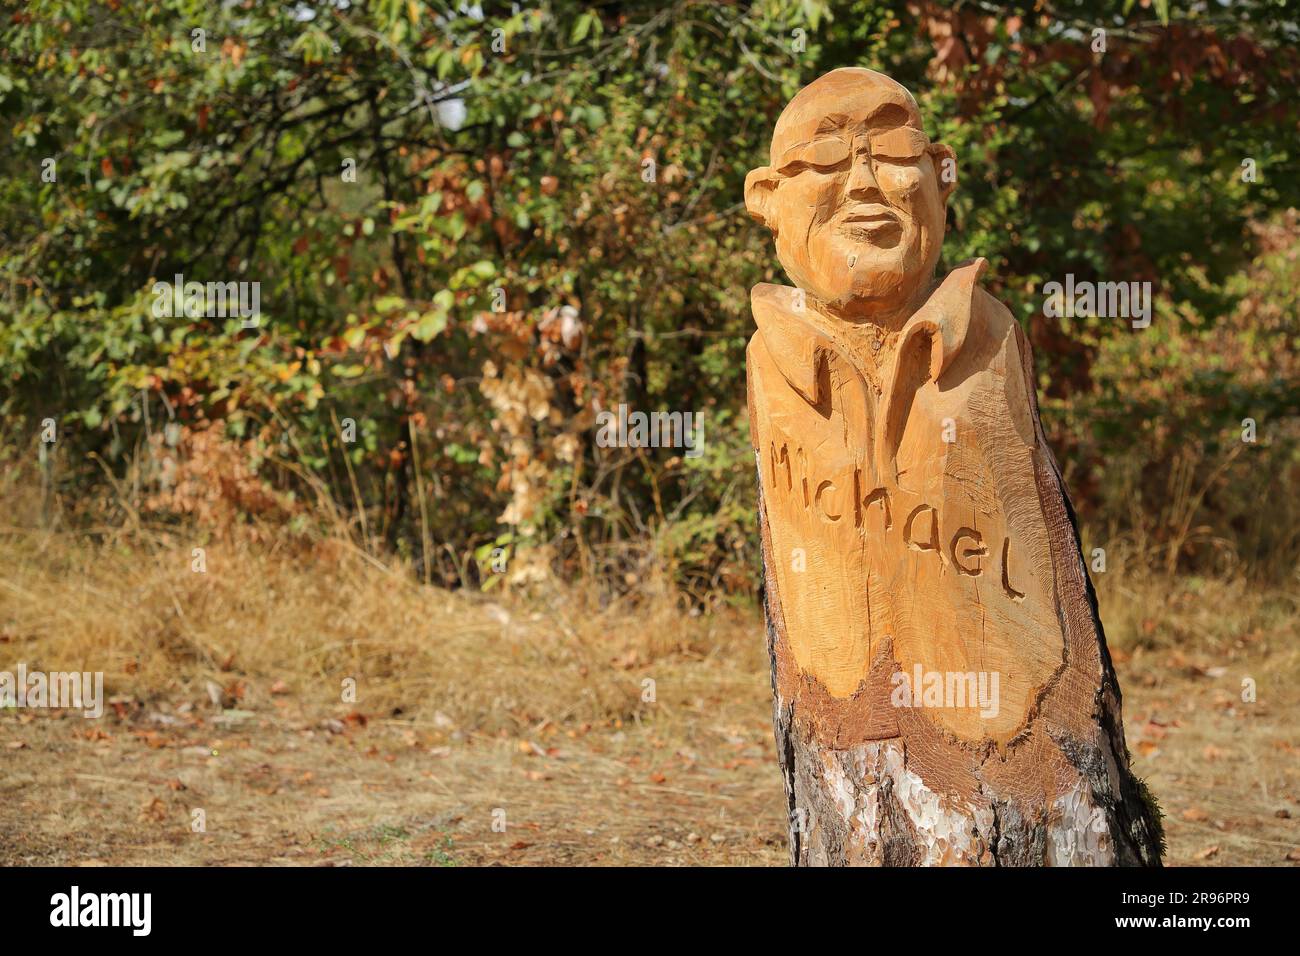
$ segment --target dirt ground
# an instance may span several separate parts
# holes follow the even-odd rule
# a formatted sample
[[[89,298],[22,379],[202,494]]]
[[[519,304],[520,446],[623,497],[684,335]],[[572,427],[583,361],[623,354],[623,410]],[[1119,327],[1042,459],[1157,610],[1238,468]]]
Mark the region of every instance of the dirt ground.
[[[717,725],[703,712],[683,718],[693,729],[687,742],[668,743],[648,724],[563,732],[549,725],[526,737],[464,735],[402,719],[308,718],[282,699],[269,714],[181,715],[125,709],[96,722],[74,714],[7,712],[0,721],[0,864],[359,865],[472,865],[493,864],[784,865],[786,858],[781,789],[761,686],[752,695],[751,719],[732,726]],[[1154,657],[1127,663],[1126,733],[1138,767],[1164,806],[1170,865],[1294,865],[1300,843],[1300,771],[1295,725],[1264,704],[1241,705],[1229,676],[1211,677],[1192,664],[1148,687]]]
[[[730,758],[713,767],[691,752],[666,747],[647,729],[593,733],[574,739],[542,733],[532,742],[477,737],[451,746],[430,746],[430,735],[400,721],[332,724],[334,729],[281,717],[216,728],[204,722],[164,728],[124,722],[88,732],[81,717],[2,722],[5,772],[0,791],[0,864],[350,865],[605,864],[780,864],[785,854],[779,781],[760,727],[712,730],[714,757]],[[192,832],[195,809],[204,810],[206,832]]]

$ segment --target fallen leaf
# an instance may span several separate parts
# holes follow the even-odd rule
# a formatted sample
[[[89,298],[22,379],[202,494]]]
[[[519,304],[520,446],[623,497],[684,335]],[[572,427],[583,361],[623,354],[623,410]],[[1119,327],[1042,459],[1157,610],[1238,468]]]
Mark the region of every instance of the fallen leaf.
[[[167,813],[166,806],[160,798],[154,797],[143,805],[139,814],[139,820],[144,821],[162,822],[166,820]]]

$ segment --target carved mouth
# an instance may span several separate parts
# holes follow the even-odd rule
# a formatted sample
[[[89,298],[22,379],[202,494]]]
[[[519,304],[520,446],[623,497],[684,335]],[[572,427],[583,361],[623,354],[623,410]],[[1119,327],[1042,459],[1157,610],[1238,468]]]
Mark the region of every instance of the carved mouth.
[[[844,216],[842,221],[846,223],[888,221],[897,222],[897,217],[889,208],[879,204],[869,204],[857,207]]]
[[[890,234],[901,230],[901,223],[898,216],[885,206],[877,204],[867,204],[852,208],[849,212],[841,217],[839,231],[845,236],[861,241],[870,241],[885,238]]]

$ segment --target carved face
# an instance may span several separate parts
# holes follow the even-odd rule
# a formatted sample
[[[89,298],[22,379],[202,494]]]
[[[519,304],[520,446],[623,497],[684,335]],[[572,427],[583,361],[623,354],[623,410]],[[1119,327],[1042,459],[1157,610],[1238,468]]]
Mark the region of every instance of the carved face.
[[[953,183],[940,180],[943,162],[954,155],[948,147],[930,144],[922,130],[916,103],[904,88],[883,75],[862,69],[835,70],[799,92],[779,118],[772,141],[771,165],[752,172],[746,182],[746,201],[751,213],[774,231],[779,259],[792,280],[815,298],[842,312],[865,315],[908,306],[933,274],[943,239],[946,201]]]

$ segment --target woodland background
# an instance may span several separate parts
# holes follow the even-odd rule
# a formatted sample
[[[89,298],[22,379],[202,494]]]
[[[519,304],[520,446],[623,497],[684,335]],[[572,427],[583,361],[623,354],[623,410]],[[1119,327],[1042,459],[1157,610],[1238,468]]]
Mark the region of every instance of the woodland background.
[[[49,496],[65,505],[127,482],[137,510],[214,529],[256,517],[306,532],[325,515],[343,521],[367,548],[408,554],[427,581],[481,585],[485,545],[513,547],[513,578],[585,574],[616,582],[654,563],[697,596],[754,593],[758,563],[743,380],[751,285],[782,278],[768,236],[742,209],[743,174],[763,162],[775,115],[798,87],[835,66],[871,65],[916,91],[932,136],[954,146],[961,162],[944,263],[988,256],[992,291],[1011,305],[1034,345],[1046,425],[1085,523],[1102,539],[1138,535],[1170,569],[1228,561],[1289,575],[1300,547],[1295,496],[1269,493],[1296,480],[1297,203],[1297,18],[1278,3],[1160,5],[1040,2],[1032,13],[999,3],[729,3],[478,5],[469,14],[435,3],[75,2],[22,5],[3,23],[0,296],[0,404],[9,459],[33,459],[44,417],[60,425],[42,468]],[[708,447],[700,459],[594,445],[594,413],[618,406],[704,412]],[[1119,319],[1045,319],[1040,287],[1072,271],[1077,280],[1153,282],[1158,302],[1151,329],[1135,332]],[[200,281],[261,281],[263,321],[254,331],[233,320],[154,319],[151,286],[178,273]],[[1258,445],[1241,447],[1242,418],[1258,422]],[[341,442],[340,420],[357,422],[357,442]],[[1108,29],[1104,56],[1091,51],[1096,26]],[[57,183],[40,181],[44,158],[56,159]],[[193,28],[206,30],[206,53],[192,50]],[[1258,181],[1242,182],[1244,159],[1255,160]],[[642,181],[645,158],[656,163],[656,182]]]
[[[212,2],[205,0],[40,0],[0,7],[0,657],[107,672],[115,722],[91,731],[10,715],[0,861],[239,860],[270,845],[279,862],[310,853],[375,861],[660,859],[779,862],[783,821],[767,711],[770,695],[755,604],[760,572],[744,381],[750,286],[783,279],[769,236],[742,209],[743,176],[765,160],[774,119],[796,89],[836,66],[870,66],[915,92],[932,137],[955,147],[960,169],[941,269],[978,254],[991,260],[986,287],[1009,305],[1034,345],[1043,421],[1079,513],[1085,549],[1106,548],[1108,571],[1094,576],[1126,699],[1129,745],[1165,808],[1174,861],[1277,862],[1296,845],[1297,616],[1300,545],[1300,141],[1300,15],[1286,2],[664,2],[660,3]],[[1046,319],[1041,287],[1070,273],[1078,280],[1153,282],[1156,312],[1145,331],[1116,319]],[[618,406],[705,414],[705,454],[597,447],[595,413]],[[189,281],[260,281],[262,320],[154,318],[152,285],[180,273]],[[539,837],[498,839],[483,826],[506,792]],[[197,793],[228,823],[196,843],[185,823]],[[393,778],[386,797],[343,775],[382,758]],[[1272,689],[1251,709],[1238,699],[1243,674]],[[361,702],[340,706],[339,676],[362,677]],[[78,786],[43,789],[63,760]],[[207,549],[208,573],[192,574],[193,547]],[[492,572],[493,548],[510,556],[506,574]]]

